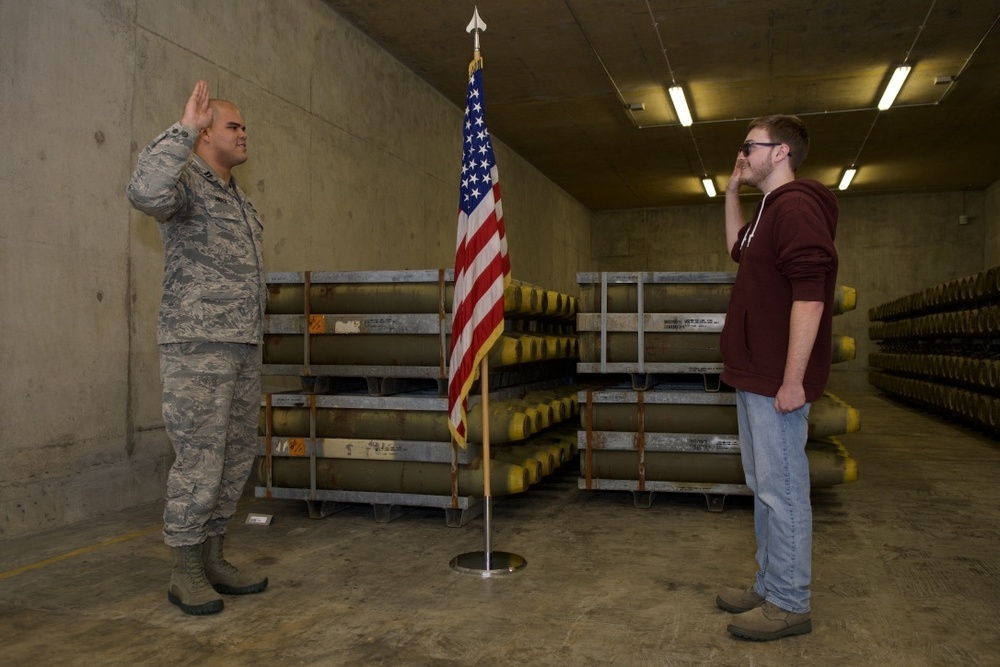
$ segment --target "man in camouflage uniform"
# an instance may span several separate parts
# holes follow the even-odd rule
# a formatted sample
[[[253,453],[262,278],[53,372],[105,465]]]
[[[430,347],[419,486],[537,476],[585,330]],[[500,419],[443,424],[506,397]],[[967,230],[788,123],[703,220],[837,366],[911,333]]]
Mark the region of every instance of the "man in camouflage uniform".
[[[163,423],[177,456],[168,475],[164,516],[164,539],[175,557],[167,598],[188,614],[202,615],[221,611],[224,603],[217,593],[246,594],[264,591],[268,579],[240,572],[222,557],[223,538],[251,469],[255,453],[260,392],[262,324],[267,295],[262,262],[262,225],[259,216],[231,175],[231,169],[247,160],[245,124],[238,108],[226,100],[210,99],[206,82],[199,80],[186,104],[181,121],[164,131],[140,153],[135,172],[126,190],[133,207],[157,219],[164,244],[164,281],[157,328],[163,396]]]

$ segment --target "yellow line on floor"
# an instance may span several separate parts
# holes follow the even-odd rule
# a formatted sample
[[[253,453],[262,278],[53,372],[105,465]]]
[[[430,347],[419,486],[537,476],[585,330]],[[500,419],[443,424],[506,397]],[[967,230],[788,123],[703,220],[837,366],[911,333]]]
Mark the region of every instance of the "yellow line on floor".
[[[13,577],[22,574],[81,555],[152,533],[162,529],[162,525],[157,525],[152,527],[136,531],[67,552],[63,554],[0,573],[0,580]],[[237,504],[237,513],[245,509],[247,504],[253,501],[253,497],[245,496],[240,498]]]
[[[136,531],[67,552],[63,554],[32,563],[10,570],[0,572],[0,580],[26,573],[65,560],[139,537],[161,530],[161,525]]]

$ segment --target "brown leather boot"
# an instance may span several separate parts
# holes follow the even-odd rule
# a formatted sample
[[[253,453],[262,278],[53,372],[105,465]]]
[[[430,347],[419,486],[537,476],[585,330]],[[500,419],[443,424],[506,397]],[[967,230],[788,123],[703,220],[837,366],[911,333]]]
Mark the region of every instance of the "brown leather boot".
[[[716,601],[718,607],[728,612],[737,614],[745,612],[755,608],[764,603],[764,598],[756,594],[752,587],[746,589],[730,588],[726,588],[718,594]]]
[[[731,634],[743,638],[758,641],[766,641],[781,638],[786,636],[806,634],[812,631],[810,612],[800,614],[791,612],[765,601],[762,605],[746,612],[736,615],[727,629]]]
[[[202,544],[171,547],[174,559],[174,564],[168,590],[168,600],[179,607],[184,613],[194,615],[205,615],[221,612],[225,604],[206,578],[202,560]]]
[[[267,587],[268,579],[264,577],[244,574],[224,558],[223,551],[224,536],[210,536],[205,540],[203,552],[205,573],[207,579],[218,593],[233,595],[241,595],[259,593]]]

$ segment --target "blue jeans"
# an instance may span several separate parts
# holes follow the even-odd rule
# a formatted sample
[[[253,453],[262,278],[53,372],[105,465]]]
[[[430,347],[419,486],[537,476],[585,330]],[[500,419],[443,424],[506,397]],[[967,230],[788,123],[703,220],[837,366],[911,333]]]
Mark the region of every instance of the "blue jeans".
[[[812,531],[809,470],[805,449],[808,433],[809,403],[791,413],[782,414],[775,411],[774,398],[737,390],[737,408],[741,457],[747,483],[754,495],[754,523],[757,546],[756,559],[759,567],[753,588],[756,593],[778,607],[796,613],[804,613],[810,610]]]

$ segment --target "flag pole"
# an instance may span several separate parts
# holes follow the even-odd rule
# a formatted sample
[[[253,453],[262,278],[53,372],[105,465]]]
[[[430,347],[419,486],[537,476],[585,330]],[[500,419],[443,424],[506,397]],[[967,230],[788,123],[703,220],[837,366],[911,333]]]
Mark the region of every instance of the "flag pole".
[[[489,383],[487,350],[483,351],[479,367],[479,377],[481,398],[482,428],[482,449],[484,528],[484,550],[480,552],[471,552],[458,555],[451,560],[450,567],[460,572],[480,575],[484,578],[516,571],[527,565],[526,560],[519,555],[492,549],[492,516],[491,463],[489,421]],[[476,7],[473,16],[467,28],[467,32],[474,32],[474,57],[469,68],[470,79],[482,65],[480,53],[479,33],[487,28],[479,15]],[[496,325],[502,329],[502,315]],[[457,308],[453,307],[453,317],[457,317]],[[459,280],[458,269],[456,265],[456,282]],[[459,293],[458,285],[456,284],[456,301]],[[499,301],[502,305],[503,298],[501,293]],[[453,332],[453,346],[456,339]],[[504,244],[504,256],[507,248]]]
[[[488,369],[488,356],[483,356],[480,367],[480,375],[482,430],[484,509],[484,567],[486,571],[492,570],[492,547],[491,543],[492,527],[492,512],[490,435],[489,430],[488,407],[489,396]]]

